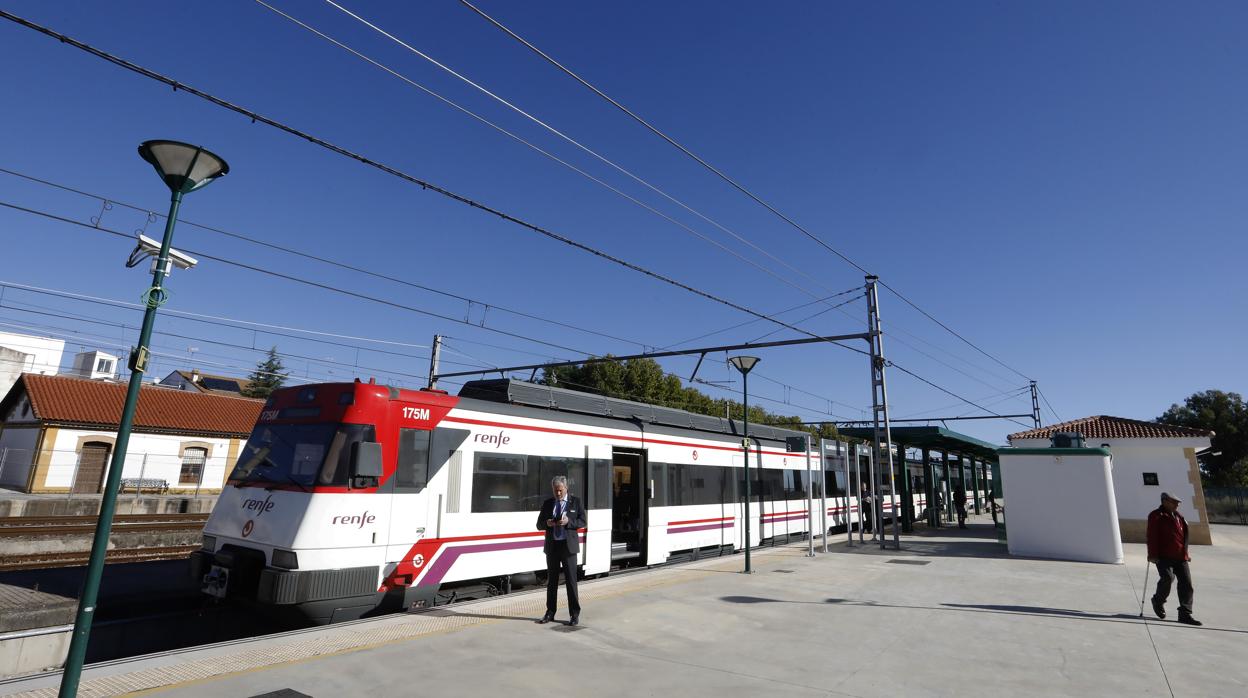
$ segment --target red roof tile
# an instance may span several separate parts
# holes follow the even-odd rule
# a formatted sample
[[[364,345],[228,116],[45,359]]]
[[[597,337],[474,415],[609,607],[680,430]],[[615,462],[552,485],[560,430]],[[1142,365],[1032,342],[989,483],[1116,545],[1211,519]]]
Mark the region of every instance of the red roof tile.
[[[1215,435],[1212,431],[1103,415],[1097,415],[1008,435],[1010,441],[1025,439],[1046,439],[1059,432],[1080,432],[1086,439],[1121,438],[1180,438],[1209,437]]]
[[[174,390],[145,385],[141,388],[134,423],[136,429],[182,432],[209,435],[245,436],[250,434],[265,401],[214,394]],[[72,424],[115,426],[119,424],[128,388],[127,384],[87,380],[75,377],[28,374],[22,375],[5,400],[14,400],[22,385],[29,396],[34,415],[42,421]]]

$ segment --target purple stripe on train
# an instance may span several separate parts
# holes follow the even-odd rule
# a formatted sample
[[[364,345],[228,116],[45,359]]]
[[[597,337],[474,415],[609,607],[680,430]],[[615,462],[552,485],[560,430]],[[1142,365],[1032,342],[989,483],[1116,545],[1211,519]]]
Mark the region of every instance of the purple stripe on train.
[[[680,527],[671,527],[667,528],[667,533],[678,533],[718,529],[735,527],[733,522],[724,522],[722,523],[717,523],[694,526]]]
[[[773,524],[781,522],[794,521],[798,521],[806,519],[807,515],[805,514],[799,514],[786,517],[773,518],[764,520],[763,524]]]
[[[544,546],[544,538],[538,538],[511,542],[491,543],[473,545],[445,547],[418,582],[420,586],[439,584],[456,560],[463,555],[481,552],[493,552],[531,548],[540,548]],[[585,543],[585,536],[581,535],[581,543]]]

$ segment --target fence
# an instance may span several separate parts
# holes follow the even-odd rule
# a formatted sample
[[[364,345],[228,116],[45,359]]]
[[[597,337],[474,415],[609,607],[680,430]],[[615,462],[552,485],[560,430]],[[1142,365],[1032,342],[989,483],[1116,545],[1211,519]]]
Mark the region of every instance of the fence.
[[[1248,524],[1248,488],[1211,488],[1204,489],[1206,506],[1210,523]]]
[[[31,491],[64,496],[68,499],[99,497],[112,453],[103,449],[63,450],[59,449],[38,451],[27,449],[6,447],[0,449],[0,487],[25,492],[33,470],[36,480]],[[208,457],[206,449],[188,448],[181,454],[142,452],[128,452],[122,466],[122,497],[170,493],[188,497],[215,497],[220,491],[229,465],[224,454]]]

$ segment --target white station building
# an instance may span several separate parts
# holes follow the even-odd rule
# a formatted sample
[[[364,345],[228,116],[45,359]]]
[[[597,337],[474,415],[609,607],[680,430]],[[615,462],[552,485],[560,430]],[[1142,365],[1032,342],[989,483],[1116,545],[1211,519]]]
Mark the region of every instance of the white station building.
[[[1183,500],[1180,510],[1189,523],[1190,544],[1212,544],[1199,467],[1196,454],[1209,448],[1213,432],[1203,430],[1103,415],[1097,415],[1009,435],[1010,446],[1018,448],[1048,448],[1054,433],[1079,433],[1084,437],[1086,446],[1108,448],[1112,456],[1113,485],[1122,542],[1145,543],[1148,514],[1159,506],[1160,493],[1167,492]]]

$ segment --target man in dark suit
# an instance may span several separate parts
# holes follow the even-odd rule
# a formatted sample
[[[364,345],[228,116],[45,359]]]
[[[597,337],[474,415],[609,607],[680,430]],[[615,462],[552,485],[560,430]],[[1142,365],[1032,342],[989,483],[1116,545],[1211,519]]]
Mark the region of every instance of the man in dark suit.
[[[586,527],[586,517],[581,501],[568,493],[567,477],[557,475],[551,482],[553,496],[544,502],[537,520],[537,529],[545,531],[544,551],[546,555],[548,576],[546,614],[536,623],[543,624],[554,620],[557,604],[558,579],[561,569],[564,575],[570,615],[570,626],[579,625],[580,606],[577,589],[577,556],[579,552],[579,530]]]

